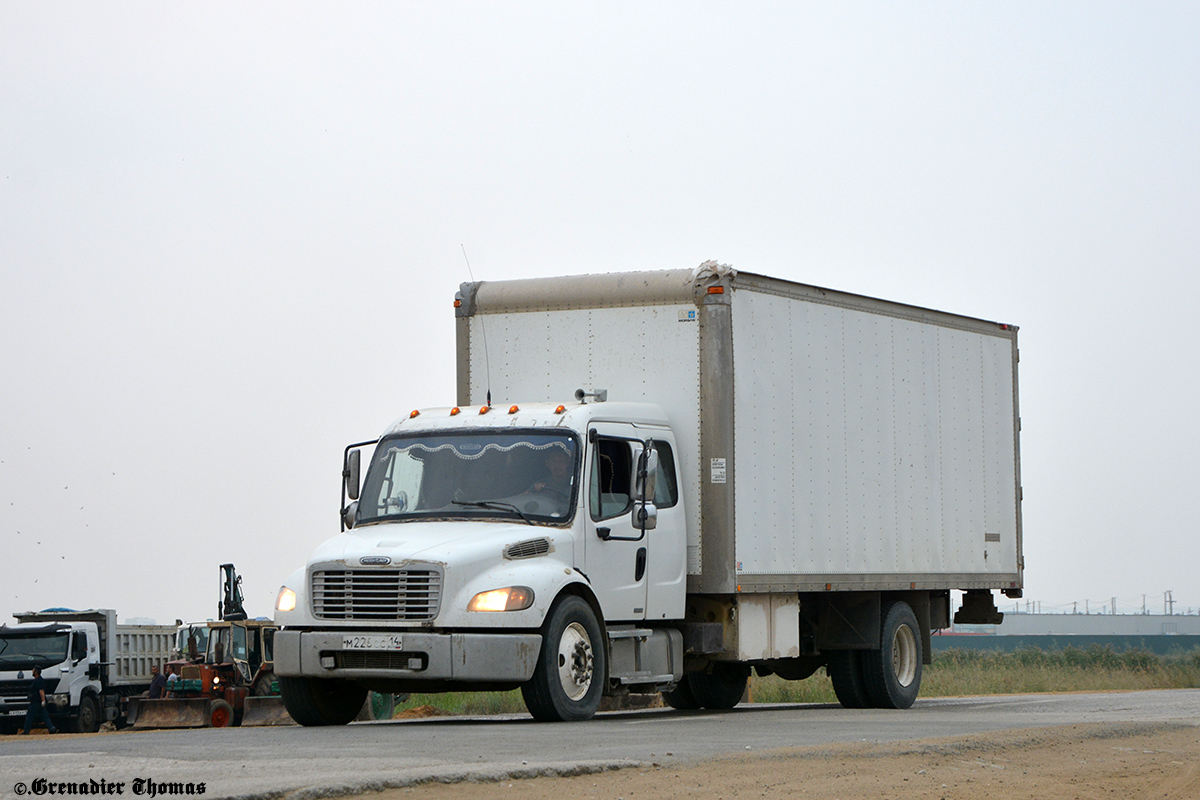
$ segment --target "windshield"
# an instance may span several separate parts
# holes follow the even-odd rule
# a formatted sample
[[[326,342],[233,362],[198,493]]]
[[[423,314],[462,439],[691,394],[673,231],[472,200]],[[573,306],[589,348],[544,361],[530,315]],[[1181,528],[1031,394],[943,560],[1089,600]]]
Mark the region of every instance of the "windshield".
[[[60,633],[0,633],[0,666],[11,668],[18,665],[29,668],[36,666],[48,667],[61,663],[67,659],[69,634],[65,631]]]
[[[575,505],[578,465],[576,438],[572,435],[529,431],[476,430],[460,433],[397,436],[380,441],[369,468],[359,504],[358,523],[454,517],[462,518],[519,519],[529,523],[560,523],[570,520]]]
[[[204,626],[192,626],[178,629],[177,634],[175,650],[177,657],[184,658],[189,658],[188,640],[190,635],[196,638],[196,652],[198,657],[206,652],[209,629]]]

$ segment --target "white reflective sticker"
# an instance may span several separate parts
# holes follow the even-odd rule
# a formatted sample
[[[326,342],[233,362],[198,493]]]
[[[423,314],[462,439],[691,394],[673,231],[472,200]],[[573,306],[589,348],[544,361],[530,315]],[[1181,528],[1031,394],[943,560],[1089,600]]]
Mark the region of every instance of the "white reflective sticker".
[[[722,484],[726,483],[726,458],[711,458],[710,481],[713,484]]]

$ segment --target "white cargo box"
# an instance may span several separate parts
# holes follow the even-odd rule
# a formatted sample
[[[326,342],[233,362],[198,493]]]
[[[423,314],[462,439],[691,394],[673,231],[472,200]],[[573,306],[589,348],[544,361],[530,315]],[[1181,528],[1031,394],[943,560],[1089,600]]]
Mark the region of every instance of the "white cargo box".
[[[575,389],[607,390],[609,400],[654,402],[664,409],[675,433],[687,516],[689,591],[706,593],[929,589],[1020,588],[1022,580],[1016,327],[707,266],[702,269],[463,284],[458,312],[458,404],[481,405],[489,388],[495,404],[525,401],[574,402]]]

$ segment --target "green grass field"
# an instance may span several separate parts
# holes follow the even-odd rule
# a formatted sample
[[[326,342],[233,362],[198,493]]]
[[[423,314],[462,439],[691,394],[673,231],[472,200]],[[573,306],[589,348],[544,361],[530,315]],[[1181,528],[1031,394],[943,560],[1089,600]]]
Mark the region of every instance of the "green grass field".
[[[1007,653],[969,650],[949,650],[937,653],[933,664],[925,667],[920,696],[935,697],[1053,692],[1200,688],[1200,648],[1163,655],[1140,650],[1121,651],[1106,646],[1048,651],[1029,649]],[[525,708],[519,691],[507,692],[420,694],[397,706],[397,712],[426,705],[454,714],[476,715],[523,712]],[[751,702],[836,703],[831,683],[822,670],[804,681],[786,681],[773,676],[752,678],[750,692]]]

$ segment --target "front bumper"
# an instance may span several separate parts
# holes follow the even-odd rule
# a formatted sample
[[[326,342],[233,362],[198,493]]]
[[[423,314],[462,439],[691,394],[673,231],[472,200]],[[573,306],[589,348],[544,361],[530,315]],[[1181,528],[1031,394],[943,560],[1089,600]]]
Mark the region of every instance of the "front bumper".
[[[403,641],[401,650],[363,650],[344,647],[344,639],[377,635],[378,631],[299,631],[279,630],[274,638],[274,672],[280,676],[361,679],[401,679],[476,682],[525,682],[532,677],[543,638],[538,634],[500,633],[465,633],[443,634],[420,632],[404,632],[397,634]]]

